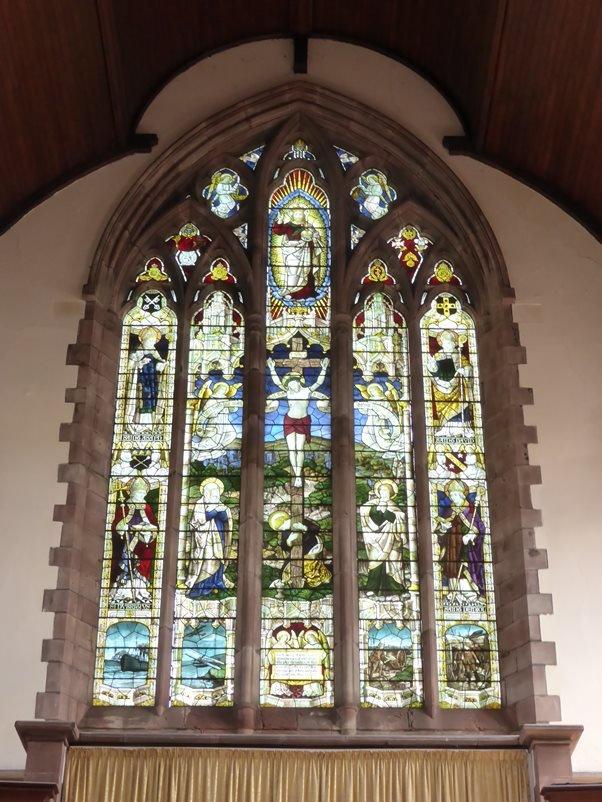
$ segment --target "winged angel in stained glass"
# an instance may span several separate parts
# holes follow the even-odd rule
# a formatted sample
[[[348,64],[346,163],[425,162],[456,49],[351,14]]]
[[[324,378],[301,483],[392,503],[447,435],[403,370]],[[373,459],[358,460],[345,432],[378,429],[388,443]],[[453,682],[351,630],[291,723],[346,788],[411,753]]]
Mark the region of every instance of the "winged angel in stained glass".
[[[213,173],[210,183],[202,190],[202,196],[209,202],[211,210],[215,215],[223,219],[227,219],[235,215],[240,210],[240,202],[245,200],[249,195],[248,189],[241,183],[240,176],[234,171],[228,168],[223,168]]]
[[[388,182],[387,176],[379,170],[371,169],[362,173],[359,178],[358,183],[351,191],[351,195],[358,205],[359,210],[361,214],[374,220],[379,219],[387,213],[391,204],[397,199],[397,192]]]

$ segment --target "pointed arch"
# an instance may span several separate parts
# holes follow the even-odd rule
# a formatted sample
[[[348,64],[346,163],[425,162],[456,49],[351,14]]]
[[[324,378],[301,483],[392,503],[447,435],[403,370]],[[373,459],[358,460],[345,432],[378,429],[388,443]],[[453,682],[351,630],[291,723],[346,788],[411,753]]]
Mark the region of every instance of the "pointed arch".
[[[475,721],[461,710],[441,711],[431,668],[435,657],[429,576],[433,555],[420,364],[420,315],[437,294],[446,293],[463,302],[466,288],[475,307],[463,306],[479,333],[484,398],[495,422],[487,451],[505,467],[506,475],[491,475],[491,493],[512,494],[513,508],[499,515],[491,505],[492,531],[533,587],[518,533],[530,526],[528,486],[522,466],[525,439],[516,364],[522,357],[508,304],[513,295],[497,245],[479,209],[457,179],[427,148],[381,114],[323,88],[298,82],[260,94],[206,121],[161,155],[124,198],[101,240],[85,292],[87,304],[80,345],[71,356],[81,366],[75,429],[84,421],[101,464],[111,450],[95,413],[111,396],[110,379],[122,298],[140,267],[154,256],[160,258],[172,283],[137,286],[129,299],[135,306],[143,291],[160,289],[179,321],[171,468],[161,616],[164,624],[158,642],[157,721],[185,727],[189,714],[204,727],[204,712],[187,707],[234,706],[211,714],[226,729],[296,725],[303,717],[295,710],[271,712],[259,702],[294,707],[312,706],[312,727],[371,730],[378,714],[394,730],[399,724],[392,711],[361,709],[359,674],[357,548],[364,549],[362,513],[354,507],[354,446],[361,442],[368,417],[358,410],[358,429],[354,433],[353,384],[400,393],[412,364],[411,394],[386,400],[398,404],[404,437],[411,429],[406,417],[412,403],[415,476],[410,477],[411,458],[401,459],[405,486],[414,481],[421,585],[423,701],[417,680],[391,691],[395,703],[412,706],[413,727],[462,729]],[[241,573],[222,572],[240,587],[219,589],[201,614],[187,595],[193,542],[205,490],[205,478],[240,511]],[[198,448],[207,459],[191,459],[193,436],[204,437],[201,402],[222,401],[220,383],[231,388],[242,380],[236,370],[246,371],[239,497],[221,476],[195,475],[217,465],[223,456]],[[226,380],[220,359],[204,370],[197,346],[193,346],[206,315],[225,318],[220,346],[226,344],[235,313],[244,318],[245,354],[231,378]],[[366,221],[364,237],[351,249],[348,234],[358,206],[349,194],[365,170],[381,170],[398,193],[381,217]],[[393,344],[371,375],[365,357],[353,377],[353,358],[367,352],[352,324],[359,314],[373,314],[372,303],[394,322],[384,328],[407,343],[401,350]],[[306,682],[283,682],[286,698],[268,693],[272,667],[283,668],[278,637],[321,653]],[[207,626],[225,645],[228,667],[221,686],[192,688],[186,663],[205,660]],[[507,687],[515,686],[507,714],[488,711],[487,724],[503,732],[535,705],[536,670],[530,665],[527,677],[508,677]],[[321,383],[311,411],[322,434],[309,444],[307,422],[284,420],[291,378],[300,386]],[[235,171],[250,194],[232,199],[238,207],[231,216],[215,215],[207,188],[219,170]],[[212,239],[187,272],[177,260],[172,241],[189,222]],[[291,611],[285,588],[272,583],[290,580],[292,549],[300,546],[308,584],[303,610]],[[70,489],[76,516],[86,509],[86,532],[95,531],[95,498],[80,478]],[[391,244],[410,225],[430,240],[418,267],[402,261],[412,239],[406,232],[403,248]],[[324,514],[293,521],[291,482],[312,485],[301,501],[322,508]],[[443,259],[456,266],[467,287],[428,283],[432,271]],[[362,284],[368,264],[380,258],[394,283]],[[397,627],[401,652],[410,630],[413,666],[417,672],[419,627]],[[497,591],[501,605],[512,603],[514,591],[501,568]],[[317,159],[305,159],[300,147],[286,160],[292,137],[304,137]],[[312,455],[310,460],[291,462],[287,434]],[[229,262],[230,277],[204,282],[220,259]],[[512,632],[506,627],[499,631],[500,648],[513,651]],[[359,157],[344,170],[334,146]],[[240,157],[260,145],[264,147],[253,168]],[[364,682],[363,690],[374,704],[382,689]],[[514,464],[509,462],[504,426],[512,432]],[[99,710],[86,712],[86,721],[108,723]],[[321,603],[310,610],[311,596],[321,583]],[[266,343],[279,383],[266,369]],[[376,475],[367,477],[366,498],[375,491]],[[88,387],[99,388],[95,405],[88,403]],[[414,557],[409,546],[403,554],[412,574]],[[232,630],[234,595],[239,626],[233,638]],[[72,433],[72,446],[73,460],[83,452]],[[312,461],[321,469],[306,477],[303,471]],[[356,387],[357,404],[384,400],[364,398]],[[322,369],[324,359],[332,376],[332,390]],[[370,650],[369,628],[362,635],[363,648]],[[397,506],[402,509],[399,479],[381,477],[398,483]],[[399,587],[391,600],[406,603]],[[406,531],[411,531],[410,512],[404,510]],[[261,597],[266,600],[262,641]],[[292,535],[285,536],[287,505]],[[282,469],[278,476],[269,473],[277,462]],[[334,703],[337,714],[319,708]],[[239,388],[227,403],[241,400]],[[306,219],[294,221],[295,208]],[[287,659],[296,666],[298,653]]]
[[[431,526],[434,570],[439,704],[447,708],[500,707],[501,697],[490,522],[475,324],[457,296],[446,291],[432,297],[421,319],[421,334]]]
[[[150,288],[139,292],[137,299],[123,317],[114,430],[111,457],[94,681],[93,701],[95,705],[124,706],[153,706],[155,701],[168,483],[171,460],[171,434],[177,319],[162,290]]]

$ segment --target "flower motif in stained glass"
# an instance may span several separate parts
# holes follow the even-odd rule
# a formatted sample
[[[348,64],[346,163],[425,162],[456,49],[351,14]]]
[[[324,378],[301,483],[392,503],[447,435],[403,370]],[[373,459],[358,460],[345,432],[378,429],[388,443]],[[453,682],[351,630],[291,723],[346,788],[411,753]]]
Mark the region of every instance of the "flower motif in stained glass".
[[[217,258],[212,263],[209,271],[203,278],[203,283],[206,284],[222,281],[229,284],[235,284],[235,279],[231,272],[229,263],[224,258]]]
[[[432,244],[431,240],[421,234],[419,230],[414,226],[409,225],[400,229],[399,233],[387,241],[395,251],[399,259],[400,263],[409,273],[412,279],[415,275],[422,262],[424,254],[428,247]]]
[[[363,277],[362,282],[363,285],[374,283],[378,283],[388,285],[393,285],[395,282],[394,278],[389,274],[387,265],[380,259],[373,259],[368,268],[368,273]]]
[[[440,260],[435,266],[433,272],[427,281],[427,286],[435,286],[443,284],[450,284],[459,286],[463,285],[460,277],[456,274],[452,265],[448,260]]]
[[[147,261],[143,270],[138,275],[135,282],[146,282],[150,281],[163,282],[170,282],[171,280],[169,276],[165,271],[162,261],[157,257],[153,257]]]

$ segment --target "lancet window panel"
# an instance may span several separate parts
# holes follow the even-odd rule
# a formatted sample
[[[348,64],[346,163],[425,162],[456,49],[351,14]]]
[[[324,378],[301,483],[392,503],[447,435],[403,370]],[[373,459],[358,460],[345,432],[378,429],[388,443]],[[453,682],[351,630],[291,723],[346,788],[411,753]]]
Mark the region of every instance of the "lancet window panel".
[[[104,549],[93,703],[97,705],[149,706],[154,704],[165,531],[168,479],[171,457],[171,435],[177,326],[176,317],[163,292],[148,289],[141,293],[123,319]]]
[[[309,170],[293,169],[285,175],[283,183],[274,190],[269,201],[266,327],[267,362],[266,383],[262,628],[261,702],[265,705],[326,707],[333,704],[333,575],[330,386],[330,275],[331,253],[330,206],[328,197]],[[309,152],[298,139],[291,151],[296,158],[310,159]]]
[[[414,468],[411,424],[410,371],[407,326],[392,297],[377,289],[367,296],[354,318],[353,328],[354,382],[354,411],[358,556],[361,703],[368,707],[416,707],[422,705],[421,631],[418,574]],[[393,281],[382,261],[374,260],[364,281],[369,287],[375,278],[382,287]]]
[[[499,707],[501,702],[490,525],[475,326],[472,318],[455,295],[443,292],[432,299],[421,320],[421,330],[430,508],[435,586],[435,606],[439,687],[439,703],[442,707],[465,708]]]
[[[215,289],[207,294],[193,315],[190,329],[181,515],[173,635],[171,700],[173,705],[231,705],[233,700],[238,544],[243,401],[244,324],[232,294],[224,289]],[[219,259],[222,278],[231,276],[227,262]],[[213,276],[218,268],[213,264]]]

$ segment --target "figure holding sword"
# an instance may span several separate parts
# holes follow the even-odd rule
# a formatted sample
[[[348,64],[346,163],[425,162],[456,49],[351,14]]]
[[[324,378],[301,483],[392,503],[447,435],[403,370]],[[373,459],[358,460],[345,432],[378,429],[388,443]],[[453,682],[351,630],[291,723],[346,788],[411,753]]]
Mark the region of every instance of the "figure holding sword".
[[[445,486],[444,490],[438,490],[438,514],[435,520],[435,533],[439,536],[440,553],[439,561],[442,569],[443,585],[454,596],[461,592],[461,581],[466,580],[471,590],[480,597],[485,597],[485,581],[483,545],[486,529],[480,513],[480,502],[481,488],[471,491],[466,483],[457,479],[451,479]]]

